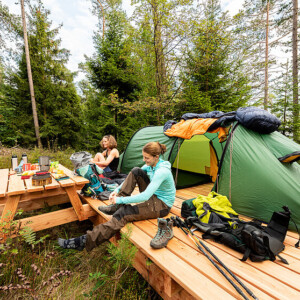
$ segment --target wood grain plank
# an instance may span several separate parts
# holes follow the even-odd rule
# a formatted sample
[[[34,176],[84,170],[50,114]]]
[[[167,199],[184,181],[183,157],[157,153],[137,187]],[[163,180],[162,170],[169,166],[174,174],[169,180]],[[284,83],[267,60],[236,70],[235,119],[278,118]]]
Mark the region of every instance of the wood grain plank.
[[[75,186],[75,182],[71,179],[65,179],[58,181],[58,182],[61,187],[70,187]]]
[[[54,227],[60,225],[76,221],[78,220],[78,218],[73,208],[73,207],[65,209],[45,214],[35,216],[27,218],[21,219],[22,224],[21,227],[24,227],[27,222],[27,226],[31,227],[34,231],[38,231]],[[83,205],[83,214],[85,217],[85,219],[96,215],[95,211],[87,204]]]
[[[73,207],[77,215],[79,220],[81,221],[84,219],[84,215],[83,210],[82,212],[83,207],[82,203],[76,190],[75,186],[67,186],[69,187],[65,187],[65,190],[68,195],[68,196]]]
[[[229,293],[237,298],[241,298],[241,297],[234,288],[216,268],[212,264],[196,247],[188,238],[189,237],[176,234],[181,232],[178,228],[174,228],[175,237],[167,244],[167,248],[173,253],[177,255],[178,257],[192,266],[200,273],[204,275],[210,280],[216,283],[223,289]],[[286,286],[282,285],[281,293],[274,292],[271,287],[265,287],[267,290],[267,292],[258,287],[252,283],[245,282],[240,275],[237,275],[254,293],[259,299],[273,299],[272,293],[278,296],[282,297],[285,291],[285,287]],[[157,229],[157,220],[150,220],[146,221],[133,222],[134,224],[146,233],[152,238],[155,236]],[[259,280],[255,280],[257,284],[262,284]],[[296,292],[292,290],[292,295],[295,296]],[[194,281],[192,284],[197,284],[195,279]],[[263,278],[267,276],[262,273]],[[288,300],[288,297],[281,298]],[[227,265],[230,266],[230,270],[232,265]],[[256,272],[256,276],[257,274],[260,272]],[[180,240],[181,237],[183,241]]]
[[[48,207],[64,203],[68,203],[70,202],[69,198],[66,193],[62,195],[53,196],[45,198],[33,199],[29,201],[28,200],[22,201],[22,196],[19,201],[18,208],[23,210],[24,211],[30,211],[43,208],[47,206]],[[2,213],[5,206],[5,204],[0,203],[0,217]]]
[[[8,179],[9,169],[0,169],[0,197],[4,197],[6,193],[8,184]]]
[[[181,289],[175,293],[173,293],[170,298],[165,290],[169,286],[165,286],[169,284],[165,280],[166,273],[156,265],[153,262],[150,264],[147,256],[140,250],[138,250],[134,259],[133,266],[143,277],[157,292],[164,300],[195,300],[196,298],[191,296],[188,292],[181,287]]]
[[[52,177],[52,183],[44,186],[44,189],[47,190],[60,188],[60,184]]]
[[[12,195],[16,195],[23,194],[26,192],[26,188],[25,187],[24,182],[21,178],[21,176],[14,174],[15,175],[10,175],[9,180],[8,188],[7,193],[7,195],[11,196]]]
[[[3,212],[1,216],[1,222],[8,222],[12,220],[13,220],[14,217],[18,206],[19,201],[21,196],[19,195],[13,195],[8,197],[7,196],[6,202],[4,207]]]
[[[83,185],[89,183],[89,180],[81,176],[75,175],[73,171],[72,171],[60,164],[59,165],[59,169],[63,170],[65,174],[71,178],[75,183],[77,185]]]
[[[196,298],[204,299],[208,299],[208,290],[210,299],[237,299],[229,294],[218,285],[208,279],[207,277],[200,273],[191,266],[182,260],[176,255],[165,248],[161,249],[158,251],[150,247],[151,238],[141,230],[135,226],[132,226],[130,240],[137,248],[142,250],[151,260],[178,283],[189,293]],[[129,229],[125,227],[121,230],[126,233]]]
[[[212,245],[208,245],[206,241],[204,242],[216,256],[220,258],[222,262],[230,268],[232,272],[244,281],[249,282],[254,287],[256,296],[260,299],[265,299],[266,295],[259,296],[260,290],[269,295],[267,297],[274,297],[278,299],[296,299],[300,294],[293,287],[289,287],[285,284],[258,269],[254,268],[253,265],[241,261],[235,257],[222,251],[223,250],[217,248]],[[177,243],[171,243],[172,241],[166,246],[174,247],[173,251],[184,259],[186,259],[189,263],[198,265],[198,260],[188,253],[186,249],[177,248]],[[174,234],[176,238],[193,249],[198,250],[195,246],[180,229],[174,227]],[[205,264],[213,268],[213,267],[208,260],[204,260],[197,266],[201,269]],[[146,231],[147,226],[144,223],[136,222],[136,226],[144,227]],[[157,227],[157,220],[147,220],[150,222]],[[208,268],[208,277],[211,272]],[[253,263],[256,265],[260,265],[260,263]],[[275,264],[269,261],[268,264]]]

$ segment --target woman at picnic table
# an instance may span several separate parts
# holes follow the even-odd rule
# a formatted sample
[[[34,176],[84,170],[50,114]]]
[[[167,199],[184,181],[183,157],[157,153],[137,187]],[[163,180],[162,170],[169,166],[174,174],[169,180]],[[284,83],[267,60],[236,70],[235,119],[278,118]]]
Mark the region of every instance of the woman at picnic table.
[[[175,199],[176,190],[171,170],[171,163],[163,160],[160,155],[166,153],[166,146],[157,142],[150,142],[144,146],[142,152],[145,165],[140,168],[136,167],[129,173],[125,181],[111,194],[109,199],[112,204],[107,206],[98,206],[100,211],[113,216],[108,222],[95,226],[92,231],[87,231],[87,234],[74,238],[68,240],[59,238],[58,242],[60,246],[67,249],[85,250],[90,251],[97,246],[108,240],[129,222],[157,218],[162,218],[168,215]],[[131,195],[137,183],[140,193],[135,195]],[[135,205],[130,205],[133,203],[138,203]]]
[[[99,143],[101,147],[101,148],[105,150],[101,153],[97,153],[92,161],[90,161],[94,163],[104,170],[105,172],[109,172],[116,171],[118,167],[119,161],[119,152],[117,149],[117,143],[115,138],[111,135],[105,135]]]

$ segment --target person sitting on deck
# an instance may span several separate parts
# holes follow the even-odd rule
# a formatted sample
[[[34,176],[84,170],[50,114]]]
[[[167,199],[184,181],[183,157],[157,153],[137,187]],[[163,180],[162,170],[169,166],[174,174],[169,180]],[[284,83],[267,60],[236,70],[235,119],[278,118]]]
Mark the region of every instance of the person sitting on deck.
[[[129,222],[157,218],[162,218],[168,215],[174,203],[176,190],[171,170],[171,163],[163,160],[160,155],[166,153],[166,146],[157,142],[150,142],[144,146],[142,152],[145,165],[140,168],[136,167],[131,170],[123,184],[120,186],[111,194],[109,199],[112,204],[107,206],[103,205],[98,208],[101,212],[112,215],[112,219],[105,223],[95,226],[92,231],[87,231],[87,234],[79,237],[67,240],[59,238],[58,242],[61,247],[69,249],[84,250],[90,251],[97,246],[108,240]],[[135,188],[137,183],[140,193],[136,195],[131,195]],[[130,205],[133,203],[139,203],[136,205]]]
[[[117,170],[119,162],[119,152],[117,149],[117,143],[113,135],[105,135],[100,142],[101,148],[106,150],[101,153],[97,153],[94,158],[91,162],[96,164],[106,172],[118,171]]]

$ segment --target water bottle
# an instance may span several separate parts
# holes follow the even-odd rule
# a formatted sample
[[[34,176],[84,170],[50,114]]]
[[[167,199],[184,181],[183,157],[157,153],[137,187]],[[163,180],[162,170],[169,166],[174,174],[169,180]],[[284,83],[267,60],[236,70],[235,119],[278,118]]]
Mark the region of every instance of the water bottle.
[[[12,155],[11,162],[11,166],[12,170],[15,170],[18,166],[18,160],[16,155]]]
[[[24,164],[27,164],[28,163],[27,156],[25,153],[23,154],[22,155],[22,159]]]

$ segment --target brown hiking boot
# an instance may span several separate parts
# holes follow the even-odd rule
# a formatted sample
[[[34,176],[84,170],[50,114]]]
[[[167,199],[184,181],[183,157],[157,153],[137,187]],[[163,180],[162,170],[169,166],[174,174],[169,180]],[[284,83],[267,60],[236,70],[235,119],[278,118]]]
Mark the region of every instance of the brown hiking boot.
[[[158,249],[162,248],[166,246],[169,240],[173,238],[173,221],[169,220],[168,222],[167,220],[162,218],[158,218],[158,230],[155,237],[151,240],[150,245],[153,248]]]
[[[123,205],[121,204],[113,204],[109,205],[102,205],[98,207],[98,210],[108,215],[112,215]]]

